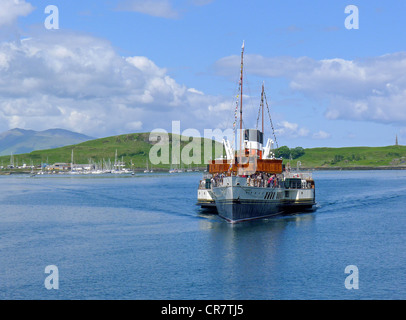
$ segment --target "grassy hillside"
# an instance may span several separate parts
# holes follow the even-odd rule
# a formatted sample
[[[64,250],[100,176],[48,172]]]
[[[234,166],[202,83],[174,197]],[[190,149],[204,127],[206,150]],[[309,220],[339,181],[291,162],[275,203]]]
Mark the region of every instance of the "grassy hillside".
[[[378,147],[354,147],[332,148],[313,148],[305,149],[305,154],[291,161],[291,166],[296,166],[297,161],[301,162],[302,167],[309,167],[313,168],[322,167],[339,167],[344,168],[368,166],[368,167],[391,166],[397,166],[401,165],[406,166],[406,146],[394,146]]]
[[[31,166],[31,160],[36,167],[42,163],[52,164],[59,162],[71,163],[72,149],[74,153],[74,162],[83,164],[91,162],[109,161],[114,164],[116,149],[118,161],[123,160],[128,169],[132,161],[135,168],[145,168],[150,150],[156,142],[149,142],[150,133],[133,133],[92,140],[78,144],[59,148],[34,151],[29,153],[14,155],[14,163],[20,165],[24,163]],[[346,168],[359,167],[406,166],[406,146],[387,146],[385,147],[355,147],[333,148],[314,148],[304,149],[304,154],[291,161],[291,166],[296,167],[297,161],[301,161],[301,167],[314,168]],[[192,155],[191,151],[202,151],[196,164],[192,164],[192,167],[198,166],[205,167],[204,160],[205,141],[210,143],[212,158],[222,155],[223,149],[219,143],[199,138],[187,139],[180,144],[180,149],[183,154]],[[168,141],[165,141],[170,156],[172,152],[172,142],[174,138],[180,140],[179,136],[168,134]],[[0,165],[7,166],[10,162],[10,155],[0,157]],[[155,168],[169,168],[171,164],[152,165]],[[220,152],[215,152],[215,145],[220,146]],[[284,159],[284,163],[288,163],[289,159]],[[184,168],[189,166],[183,164]]]
[[[44,150],[39,150],[24,154],[14,155],[14,163],[19,166],[25,163],[30,166],[32,161],[35,166],[45,163],[51,164],[60,162],[65,163],[70,163],[71,159],[72,149],[74,154],[74,163],[81,164],[92,162],[109,161],[114,164],[116,149],[117,151],[117,157],[119,161],[123,160],[129,169],[132,161],[135,168],[145,168],[147,159],[151,148],[155,143],[149,141],[150,133],[133,133],[92,140],[78,144],[59,148]],[[201,150],[200,161],[197,162],[203,163],[204,148],[205,142],[209,142],[212,146],[212,152],[213,158],[217,157],[222,154],[222,147],[220,148],[221,152],[215,153],[215,145],[220,146],[217,142],[215,143],[203,138],[190,138],[189,140],[180,142],[180,150],[190,151],[190,157],[192,154],[192,150],[197,151]],[[172,136],[172,134],[168,134],[168,141],[164,141],[168,147],[170,156],[172,149],[172,141],[174,137],[179,140],[179,136]],[[6,166],[10,164],[10,155],[0,157],[0,164]],[[161,164],[153,166],[156,168],[169,168],[171,164]],[[201,167],[205,166],[202,163]]]

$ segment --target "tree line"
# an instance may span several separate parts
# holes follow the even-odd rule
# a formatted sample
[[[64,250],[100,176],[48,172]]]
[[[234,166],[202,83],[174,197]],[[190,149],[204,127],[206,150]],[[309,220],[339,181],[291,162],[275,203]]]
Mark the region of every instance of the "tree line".
[[[300,157],[305,154],[305,152],[304,148],[300,147],[290,148],[286,146],[282,146],[276,149],[275,150],[275,157],[279,158],[281,157],[285,159],[291,159],[289,158],[296,159]]]

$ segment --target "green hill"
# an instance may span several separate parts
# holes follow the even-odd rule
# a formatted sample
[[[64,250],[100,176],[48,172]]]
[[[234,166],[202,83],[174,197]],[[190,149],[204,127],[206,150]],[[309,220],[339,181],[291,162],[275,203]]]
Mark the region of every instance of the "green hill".
[[[133,133],[92,140],[77,144],[58,148],[43,150],[39,150],[28,153],[13,155],[15,166],[21,166],[24,162],[28,167],[32,163],[36,166],[46,163],[50,164],[59,163],[70,163],[73,149],[74,159],[74,163],[79,164],[85,164],[91,162],[96,163],[102,161],[114,163],[117,151],[117,159],[124,162],[127,168],[130,168],[132,162],[134,168],[145,168],[150,150],[156,142],[149,141],[150,133]],[[211,145],[211,154],[214,159],[223,154],[223,149],[220,143],[201,138],[191,138],[176,136],[168,133],[168,140],[163,143],[169,152],[169,157],[172,153],[172,149],[173,141],[185,140],[180,142],[180,151],[190,157],[194,154],[201,153],[196,156],[200,159],[191,164],[192,168],[197,166],[204,167],[204,149],[205,145]],[[0,164],[5,167],[10,164],[11,156],[0,156]],[[169,168],[171,159],[169,158],[169,163],[154,165],[154,168]],[[182,164],[185,168],[189,165]],[[162,156],[159,152],[157,156]],[[185,159],[181,159],[185,163]]]
[[[296,167],[297,161],[300,161],[302,167],[313,168],[332,168],[336,167],[345,168],[367,167],[398,166],[406,166],[406,146],[394,145],[393,146],[377,147],[353,147],[331,148],[314,148],[304,149],[304,154],[297,158],[291,161],[291,166]],[[284,160],[285,164],[288,160]]]
[[[39,150],[28,153],[14,155],[14,164],[21,166],[24,162],[28,167],[32,162],[36,167],[43,163],[53,164],[58,163],[70,163],[73,149],[74,157],[74,163],[79,164],[107,162],[114,163],[117,151],[117,159],[124,162],[126,167],[130,168],[132,162],[133,168],[144,169],[150,152],[156,143],[149,141],[150,133],[133,133],[92,140],[77,144],[53,149]],[[354,147],[332,148],[312,148],[304,149],[300,156],[290,161],[291,167],[296,167],[299,160],[302,168],[329,169],[337,168],[350,169],[359,168],[406,167],[406,146],[393,146],[382,147]],[[201,138],[190,138],[167,134],[167,140],[163,143],[167,148],[169,154],[168,163],[162,164],[153,164],[154,169],[166,169],[170,168],[173,141],[182,140],[179,149],[183,156],[182,160],[184,169],[190,165],[183,158],[191,157],[193,152],[198,153],[190,167],[204,167],[207,163],[204,158],[205,145],[211,146],[211,158],[213,159],[225,154],[221,143]],[[10,163],[10,155],[0,157],[0,165],[7,167]],[[290,162],[285,155],[284,163]]]

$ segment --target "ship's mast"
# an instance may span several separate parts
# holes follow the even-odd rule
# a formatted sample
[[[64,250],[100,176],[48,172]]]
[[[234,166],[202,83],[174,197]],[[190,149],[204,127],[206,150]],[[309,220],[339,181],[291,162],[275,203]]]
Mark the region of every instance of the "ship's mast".
[[[242,131],[242,109],[243,91],[243,63],[244,45],[244,41],[243,41],[241,53],[241,65],[240,84],[240,164],[242,160],[242,148],[243,150],[242,136],[243,132]]]
[[[262,133],[264,133],[264,83],[263,81],[262,86],[261,99],[262,115]]]

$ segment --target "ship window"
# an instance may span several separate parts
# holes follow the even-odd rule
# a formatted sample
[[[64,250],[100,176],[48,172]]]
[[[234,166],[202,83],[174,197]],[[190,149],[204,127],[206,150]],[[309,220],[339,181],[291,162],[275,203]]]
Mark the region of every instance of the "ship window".
[[[289,197],[289,191],[285,191],[285,197]]]

